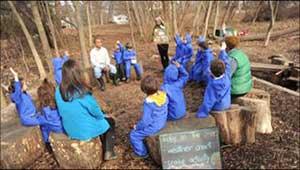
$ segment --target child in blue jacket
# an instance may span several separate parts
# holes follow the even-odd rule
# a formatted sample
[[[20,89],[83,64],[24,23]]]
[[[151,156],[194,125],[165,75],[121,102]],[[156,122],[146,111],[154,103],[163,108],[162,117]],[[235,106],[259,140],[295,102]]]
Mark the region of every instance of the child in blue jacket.
[[[125,47],[119,42],[121,41],[117,41],[113,54],[113,58],[115,59],[116,63],[116,65],[118,77],[121,80],[125,80],[124,71],[124,65],[123,56],[125,49]]]
[[[195,63],[192,66],[190,70],[189,79],[189,80],[193,80],[199,83],[203,80],[206,84],[207,83],[207,79],[206,78],[209,73],[210,65],[211,61],[213,61],[214,57],[211,48],[209,48],[207,43],[203,37],[201,35],[198,39],[198,42],[199,48],[197,51]]]
[[[54,69],[55,80],[57,85],[61,85],[60,84],[62,80],[62,67],[65,62],[69,59],[69,54],[67,50],[66,52],[65,50],[64,55],[62,58],[58,56],[53,59],[52,62]]]
[[[175,57],[172,58],[172,63],[173,61],[177,61],[186,69],[187,69],[187,65],[191,59],[192,56],[194,55],[192,43],[192,38],[190,34],[186,34],[185,37],[184,36],[182,41],[177,33],[176,35],[175,38],[176,45],[177,43],[176,49],[176,53]]]
[[[175,64],[170,64],[166,69],[166,70],[164,74],[164,83],[161,87],[161,90],[165,91],[169,100],[168,109],[168,120],[177,120],[183,118],[186,114],[186,105],[184,96],[183,91],[183,89],[186,84],[188,80],[188,74],[184,67],[177,62],[172,62]]]
[[[127,43],[126,46],[126,50],[124,51],[123,58],[125,63],[126,75],[126,81],[127,83],[130,82],[130,69],[131,65],[133,65],[135,69],[137,75],[137,79],[141,81],[142,71],[139,64],[138,65],[136,52],[137,51],[133,50],[131,43]]]
[[[211,63],[210,70],[210,74],[208,77],[208,82],[207,86],[205,90],[204,98],[203,102],[198,111],[197,116],[198,118],[202,118],[207,117],[212,110],[217,111],[221,111],[229,108],[231,103],[231,99],[230,95],[231,87],[230,66],[230,61],[228,56],[226,52],[225,53],[226,46],[225,42],[222,42],[220,56],[219,54],[219,59],[213,60]]]
[[[41,124],[40,127],[42,131],[42,133],[43,139],[45,143],[49,143],[49,138],[50,132],[59,133],[63,133],[63,129],[62,122],[61,118],[57,110],[55,99],[55,86],[50,82],[46,79],[45,79],[42,84],[38,89],[37,91],[39,104],[39,109],[41,113],[41,115],[45,118],[46,122],[45,124]]]
[[[151,76],[146,76],[141,83],[141,89],[147,96],[144,101],[143,108],[143,115],[141,120],[135,125],[133,130],[130,133],[130,139],[132,147],[134,151],[133,158],[144,158],[148,157],[148,153],[145,145],[142,141],[147,137],[155,134],[165,127],[167,119],[168,109],[168,99],[166,93],[162,91],[159,91],[159,86],[157,80]]]

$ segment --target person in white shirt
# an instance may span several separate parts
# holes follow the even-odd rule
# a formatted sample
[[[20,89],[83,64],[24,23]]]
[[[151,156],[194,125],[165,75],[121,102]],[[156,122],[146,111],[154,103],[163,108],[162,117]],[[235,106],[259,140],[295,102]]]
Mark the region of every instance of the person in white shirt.
[[[115,66],[111,64],[110,65],[110,60],[108,52],[106,48],[102,47],[102,42],[101,38],[97,37],[94,39],[95,46],[90,52],[90,57],[91,63],[94,69],[94,73],[96,78],[99,82],[101,86],[101,90],[104,91],[105,89],[105,84],[102,76],[103,74],[104,73],[109,72],[110,77],[114,80],[113,81],[114,85],[118,85],[117,80],[117,71]]]

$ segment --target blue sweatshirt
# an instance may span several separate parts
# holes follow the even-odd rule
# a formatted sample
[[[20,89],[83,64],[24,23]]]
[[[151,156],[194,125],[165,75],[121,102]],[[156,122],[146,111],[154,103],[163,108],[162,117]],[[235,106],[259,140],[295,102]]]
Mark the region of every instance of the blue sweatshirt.
[[[164,74],[164,83],[161,88],[161,90],[165,91],[167,94],[169,100],[168,109],[168,120],[176,120],[180,119],[186,115],[186,105],[184,96],[183,89],[186,84],[188,80],[188,74],[184,67],[182,66],[178,68],[173,64],[170,64],[166,69],[165,73]]]
[[[184,43],[183,48],[183,52],[184,58],[182,59],[182,63],[186,68],[186,66],[191,59],[191,58],[194,54],[192,43],[192,38],[190,34],[186,34],[186,41],[188,42]]]
[[[14,92],[10,94],[10,98],[12,102],[16,104],[16,108],[19,114],[19,115],[22,125],[26,126],[30,126],[39,125],[40,123],[38,113],[36,109],[35,105],[31,97],[28,93],[22,91],[22,86],[20,81],[16,81],[15,83],[14,81],[14,88],[15,88]]]
[[[123,62],[123,54],[125,50],[124,46],[120,43],[117,45],[119,46],[119,50],[117,51],[118,50],[114,50],[114,54],[112,55],[114,55],[114,59],[115,59],[117,64],[122,64]]]
[[[182,58],[184,55],[184,44],[181,40],[178,34],[175,35],[176,51],[175,55],[172,59],[171,62],[175,61],[179,61],[177,62],[182,63]]]
[[[136,59],[136,52],[137,51],[133,50],[128,51],[130,50],[125,50],[123,56],[124,61],[126,62],[127,60],[127,62],[133,60],[131,59]]]
[[[68,56],[64,56],[63,58],[59,57],[54,58],[52,61],[54,69],[55,80],[57,85],[61,85],[60,84],[62,80],[62,68],[64,63],[69,59]]]
[[[198,118],[207,117],[212,110],[217,111],[221,111],[229,108],[231,104],[231,98],[230,94],[231,88],[230,65],[230,61],[227,54],[223,49],[220,53],[219,58],[221,60],[225,63],[226,67],[225,73],[220,77],[219,78],[215,78],[211,75],[208,76],[208,84],[205,90],[204,99],[202,104],[199,109],[197,116]]]
[[[110,127],[109,123],[105,120],[104,115],[99,106],[95,98],[91,94],[87,94],[81,98],[77,97],[70,101],[64,101],[62,97],[58,86],[56,89],[55,96],[58,110],[60,115],[61,115],[64,129],[69,137],[73,139],[82,140],[88,140],[92,138],[96,137],[106,132]]]

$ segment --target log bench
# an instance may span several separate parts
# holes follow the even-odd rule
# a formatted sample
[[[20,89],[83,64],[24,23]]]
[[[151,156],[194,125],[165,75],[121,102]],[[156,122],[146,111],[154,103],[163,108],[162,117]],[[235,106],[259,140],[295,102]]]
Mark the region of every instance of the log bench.
[[[161,156],[160,152],[159,135],[166,133],[170,133],[188,131],[204,128],[214,127],[215,125],[215,121],[214,119],[211,115],[207,118],[196,118],[196,114],[187,114],[185,118],[175,121],[168,121],[166,127],[161,131],[159,133],[152,136],[146,138],[146,144],[148,148],[150,155],[153,159],[158,165],[161,165]]]
[[[237,98],[237,99],[233,102],[242,106],[246,106],[248,107],[255,112],[256,118],[256,132],[264,134],[267,134],[272,133],[273,129],[271,123],[271,118],[270,99],[270,94],[263,90],[253,88],[248,94],[242,97]]]
[[[18,169],[25,168],[31,164],[46,152],[45,145],[42,139],[41,132],[40,128],[38,126],[32,127],[25,127],[20,124],[19,119],[14,121],[10,121],[5,123],[1,122],[1,169]]]
[[[67,169],[94,169],[99,167],[103,160],[102,144],[100,138],[98,137],[94,138],[89,141],[85,141],[73,140],[64,134],[59,134],[51,133],[50,137],[50,141],[52,149],[57,161],[59,164],[60,168]]]

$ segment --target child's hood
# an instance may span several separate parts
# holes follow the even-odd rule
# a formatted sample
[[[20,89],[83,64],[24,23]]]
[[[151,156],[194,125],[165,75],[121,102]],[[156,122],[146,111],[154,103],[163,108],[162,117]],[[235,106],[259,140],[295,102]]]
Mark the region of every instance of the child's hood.
[[[154,102],[157,106],[161,107],[163,105],[167,102],[167,97],[166,93],[162,91],[158,91],[158,92],[154,94],[147,97],[146,100],[147,103],[151,103]]]
[[[186,34],[185,37],[187,42],[185,43],[187,44],[191,44],[192,40],[192,38],[190,34]]]
[[[164,75],[164,83],[170,83],[176,81],[178,78],[178,73],[179,75],[177,67],[173,64],[170,64],[166,69]]]

